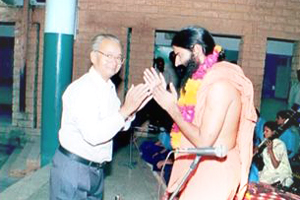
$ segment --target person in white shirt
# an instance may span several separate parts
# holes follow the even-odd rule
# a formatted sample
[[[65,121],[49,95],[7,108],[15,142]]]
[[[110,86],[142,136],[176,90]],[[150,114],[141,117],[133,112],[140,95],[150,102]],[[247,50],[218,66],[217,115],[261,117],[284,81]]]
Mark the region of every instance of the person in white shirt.
[[[297,80],[293,80],[291,84],[290,93],[289,91],[288,107],[291,108],[292,108],[294,104],[296,104],[300,105],[300,69],[298,69],[297,72]]]
[[[284,142],[279,139],[275,138],[274,140],[267,140],[266,144],[266,148],[263,150],[262,154],[263,158],[264,166],[261,172],[259,172],[259,181],[265,183],[269,184],[273,184],[279,182],[284,186],[289,187],[293,183],[291,166],[290,165],[287,153],[287,150]],[[264,124],[264,132],[265,138],[270,138],[275,132],[277,126],[276,122],[269,121]]]
[[[50,176],[50,199],[70,199],[74,200],[81,199],[102,199],[104,174],[103,173],[103,164],[112,160],[112,139],[122,129],[128,129],[137,111],[141,109],[151,98],[149,87],[145,84],[140,84],[136,86],[132,86],[127,93],[124,103],[122,106],[116,92],[115,87],[110,78],[119,71],[124,61],[122,53],[122,45],[120,41],[116,36],[108,34],[99,34],[93,40],[92,49],[90,53],[90,58],[92,65],[88,72],[78,79],[69,85],[63,95],[63,108],[61,126],[59,133],[59,141],[60,145],[53,158]]]

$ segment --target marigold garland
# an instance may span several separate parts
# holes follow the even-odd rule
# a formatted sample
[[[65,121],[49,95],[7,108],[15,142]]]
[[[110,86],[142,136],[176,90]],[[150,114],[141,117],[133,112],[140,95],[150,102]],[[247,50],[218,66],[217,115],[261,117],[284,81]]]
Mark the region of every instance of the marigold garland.
[[[221,51],[222,47],[218,45],[216,45],[212,54],[208,55],[205,60],[203,64],[200,65],[195,73],[193,73],[192,78],[189,78],[185,86],[185,94],[181,89],[180,96],[180,97],[178,101],[178,105],[182,115],[185,121],[190,122],[192,122],[194,118],[195,110],[195,106],[197,102],[197,93],[201,86],[201,81],[209,68],[211,68],[218,60],[220,50]],[[180,146],[182,133],[176,123],[174,123],[172,127],[171,134],[171,143],[173,148],[179,148]]]

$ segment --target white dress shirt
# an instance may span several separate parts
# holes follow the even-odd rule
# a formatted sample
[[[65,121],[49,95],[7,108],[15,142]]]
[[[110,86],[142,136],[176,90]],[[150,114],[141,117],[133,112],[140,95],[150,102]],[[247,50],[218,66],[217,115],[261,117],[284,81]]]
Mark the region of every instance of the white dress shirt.
[[[298,80],[291,82],[291,86],[289,95],[288,104],[289,108],[291,108],[294,104],[295,103],[299,105],[300,105],[300,82]]]
[[[66,149],[71,152],[88,160],[100,163],[107,161],[111,161],[112,157],[112,138],[123,128],[127,128],[130,126],[131,120],[125,121],[119,111],[121,104],[116,92],[114,84],[110,80],[106,82],[96,71],[92,66],[88,72],[77,80],[70,84],[64,93],[62,98],[63,102],[63,108],[61,126],[59,133],[59,140],[61,145]]]

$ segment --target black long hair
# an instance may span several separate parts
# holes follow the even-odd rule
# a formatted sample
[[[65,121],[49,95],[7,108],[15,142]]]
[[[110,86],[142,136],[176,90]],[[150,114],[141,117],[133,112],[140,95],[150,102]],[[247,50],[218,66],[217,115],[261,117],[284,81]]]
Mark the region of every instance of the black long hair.
[[[197,44],[201,45],[203,51],[206,56],[212,54],[215,46],[215,42],[212,36],[205,28],[197,26],[190,26],[185,28],[184,28],[173,37],[171,45],[183,48],[192,51],[193,48],[195,44]],[[184,87],[187,81],[198,68],[199,67],[196,62],[195,64],[195,59],[191,59],[187,64],[187,66],[186,71],[181,80],[180,86],[184,91]],[[218,61],[220,61],[224,60],[225,56],[224,55],[224,51],[221,51],[219,55]]]
[[[271,131],[277,130],[276,129],[278,126],[276,122],[272,121],[267,121],[266,123],[265,121],[264,127],[268,127]]]
[[[202,46],[204,54],[208,55],[212,53],[215,46],[215,42],[211,34],[205,29],[201,27],[194,26],[190,26],[183,29],[175,35],[172,41],[172,46],[175,46],[183,48],[190,50],[192,50],[195,44],[198,44]]]

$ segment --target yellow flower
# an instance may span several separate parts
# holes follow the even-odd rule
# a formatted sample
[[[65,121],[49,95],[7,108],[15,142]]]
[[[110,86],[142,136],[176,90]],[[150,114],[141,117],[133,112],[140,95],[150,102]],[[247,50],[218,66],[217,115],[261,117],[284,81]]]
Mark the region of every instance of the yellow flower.
[[[214,48],[214,51],[215,49],[218,53],[219,52],[223,49],[222,48],[220,45],[216,45]]]
[[[188,79],[187,84],[186,82],[185,91],[187,92],[183,93],[181,90],[181,94],[178,103],[180,106],[183,105],[195,105],[197,101],[197,92],[201,84],[200,80],[198,80]]]
[[[180,147],[181,137],[181,132],[171,132],[171,144],[174,150],[175,149]]]
[[[182,90],[178,101],[178,105],[180,106],[195,105],[197,102],[197,93],[199,88],[201,84],[201,81],[199,80],[195,80],[190,78],[187,82],[185,88],[185,89],[186,92],[184,94]],[[182,132],[171,132],[171,142],[173,149],[178,148],[180,147],[181,137]]]
[[[248,191],[245,195],[245,199],[248,200],[252,199],[251,198],[251,195]]]

